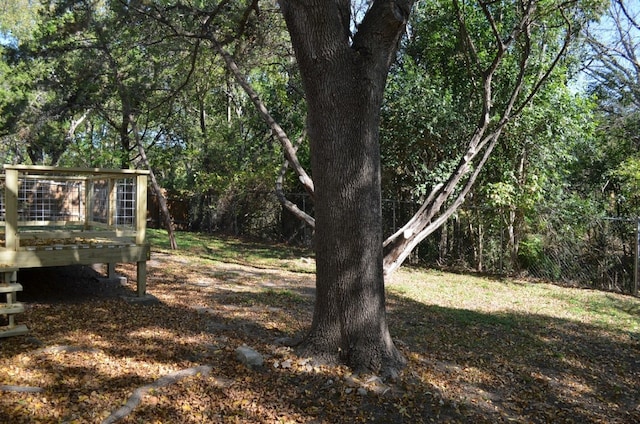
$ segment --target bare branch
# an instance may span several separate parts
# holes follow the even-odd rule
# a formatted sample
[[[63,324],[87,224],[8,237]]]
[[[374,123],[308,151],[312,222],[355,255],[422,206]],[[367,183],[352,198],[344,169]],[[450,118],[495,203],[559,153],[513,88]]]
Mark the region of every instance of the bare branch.
[[[289,166],[289,162],[285,159],[281,168],[277,179],[276,180],[276,194],[281,204],[287,208],[294,216],[303,221],[312,228],[315,228],[315,219],[304,211],[300,210],[296,204],[287,199],[284,190],[284,177]],[[297,145],[295,146],[296,152],[298,147],[303,141],[306,136],[306,130],[298,139]]]
[[[248,82],[229,53],[224,50],[220,44],[218,44],[214,37],[209,38],[215,49],[220,55],[238,83],[249,97],[256,107],[262,117],[272,130],[282,146],[287,160],[297,174],[301,183],[307,192],[313,197],[314,195],[314,186],[312,180],[300,163],[297,157],[295,148],[285,132],[272,116],[253,88]]]

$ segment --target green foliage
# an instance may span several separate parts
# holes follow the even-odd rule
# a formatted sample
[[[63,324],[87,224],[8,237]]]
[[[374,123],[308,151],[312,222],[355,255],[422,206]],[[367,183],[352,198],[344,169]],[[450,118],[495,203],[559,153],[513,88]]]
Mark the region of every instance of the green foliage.
[[[535,266],[544,267],[544,263],[545,258],[544,253],[544,239],[538,234],[526,234],[519,244],[518,255],[522,265],[527,269]]]
[[[612,170],[611,176],[617,179],[618,183],[618,205],[633,213],[640,211],[640,157],[630,157],[623,161],[619,166]]]
[[[286,31],[275,2],[261,2],[259,10],[246,10],[247,2],[228,2],[216,10],[210,1],[137,1],[48,1],[37,16],[32,9],[15,8],[0,18],[0,31],[12,31],[20,45],[3,47],[0,71],[0,158],[5,162],[26,162],[95,167],[139,166],[131,117],[162,187],[191,200],[194,220],[203,223],[201,228],[221,228],[229,216],[254,216],[256,211],[275,210],[278,206],[247,193],[270,192],[282,161],[280,148],[245,94],[241,91],[204,38],[198,40],[205,12],[210,16],[208,29],[234,57],[277,121],[295,141],[304,134],[306,107],[297,70],[291,54]],[[579,222],[582,214],[602,214],[602,187],[615,198],[607,207],[623,214],[638,214],[638,119],[625,96],[624,118],[594,114],[595,100],[611,102],[612,89],[594,91],[602,97],[586,97],[569,91],[567,77],[576,67],[577,56],[565,59],[527,107],[503,129],[502,137],[461,214],[477,217],[490,230],[510,221],[515,225],[522,258],[536,258],[535,237],[545,236],[543,224],[552,210]],[[418,1],[397,61],[389,75],[381,126],[384,197],[405,201],[418,201],[452,173],[482,115],[482,102],[477,89],[496,49],[494,35],[479,2]],[[538,25],[532,26],[532,53],[520,103],[528,96],[565,35],[556,0],[538,1]],[[494,127],[516,79],[519,55],[525,47],[522,42],[513,44],[492,83],[492,123]],[[517,18],[519,2],[502,0],[485,4],[497,18],[494,28],[504,39]],[[602,1],[580,1],[576,7],[564,9],[575,30],[596,15]],[[460,20],[465,24],[478,56],[475,60],[465,40]],[[305,142],[298,149],[299,158],[308,170],[309,150]],[[290,175],[285,185],[289,191],[299,191],[298,181]],[[14,28],[27,17],[31,23],[18,35]],[[150,19],[160,13],[162,20]]]
[[[576,66],[577,56],[564,55],[541,85],[539,80],[547,71],[560,51],[565,36],[573,35],[590,19],[595,18],[603,3],[598,1],[571,5],[555,1],[538,2],[529,41],[520,34],[518,41],[509,46],[492,79],[490,109],[484,110],[482,95],[483,78],[500,48],[496,34],[505,42],[510,41],[510,32],[520,17],[520,3],[507,1],[485,3],[444,1],[417,2],[406,39],[403,43],[398,62],[390,74],[382,121],[383,183],[386,197],[417,201],[424,198],[437,183],[446,181],[468,147],[468,141],[477,130],[485,112],[489,114],[489,132],[494,130],[513,100],[516,112],[511,115],[489,160],[453,224],[440,232],[441,240],[427,243],[434,249],[422,248],[422,252],[439,252],[437,258],[440,262],[447,254],[441,246],[461,245],[451,251],[471,250],[467,243],[474,243],[474,259],[499,257],[501,270],[518,268],[518,256],[525,264],[535,260],[537,249],[527,251],[529,237],[542,237],[544,244],[550,241],[540,229],[552,211],[584,221],[587,213],[598,215],[597,182],[586,182],[584,178],[600,154],[596,140],[597,117],[593,99],[568,89],[568,78]],[[522,91],[516,99],[511,99],[525,55],[527,58]],[[467,232],[462,233],[457,220],[472,217]],[[489,249],[504,249],[507,243],[512,255],[496,254]],[[492,243],[488,240],[501,239],[509,233],[509,241]],[[487,20],[488,12],[494,18],[493,25]],[[565,25],[565,19],[571,21],[571,28]],[[519,254],[523,239],[525,251]],[[533,101],[526,102],[535,90]],[[583,206],[578,213],[577,202]]]
[[[37,21],[37,15],[42,5],[39,1],[23,0],[0,0],[0,43],[5,38],[13,42],[9,44],[30,39],[35,25]]]
[[[0,159],[5,163],[9,162],[36,163],[38,159],[46,160],[59,157],[65,149],[66,141],[62,138],[56,138],[56,132],[64,125],[50,119],[59,115],[60,111],[52,106],[54,95],[42,88],[42,76],[52,71],[44,61],[34,58],[28,61],[23,60],[22,52],[14,47],[0,47],[0,107],[0,139],[2,143],[0,150]]]
[[[405,200],[416,199],[428,192],[430,187],[445,178],[454,164],[456,147],[465,136],[465,129],[459,114],[460,98],[454,96],[453,90],[442,86],[436,78],[432,78],[421,69],[413,59],[407,56],[402,61],[402,68],[390,75],[385,103],[382,113],[381,141],[383,158],[385,191],[388,196],[396,196]]]

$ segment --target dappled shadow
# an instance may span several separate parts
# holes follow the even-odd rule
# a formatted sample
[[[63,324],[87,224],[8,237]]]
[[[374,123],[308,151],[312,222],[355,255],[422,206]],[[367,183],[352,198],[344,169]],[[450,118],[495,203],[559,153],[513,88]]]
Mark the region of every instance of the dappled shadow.
[[[605,297],[610,301],[614,308],[619,311],[634,316],[640,317],[640,303],[634,298],[629,297],[623,300],[616,297],[610,296]]]
[[[239,239],[236,237],[230,237],[224,240],[226,245],[235,247],[234,251],[242,251],[246,256],[254,255],[266,258],[277,259],[294,259],[303,256],[313,256],[313,252],[309,249],[304,247],[288,245],[282,244],[283,245],[266,244],[260,241],[252,241],[248,239]]]
[[[417,384],[425,386],[428,390],[434,385],[438,387],[444,401],[452,407],[459,419],[465,422],[630,422],[640,421],[640,346],[637,333],[613,335],[595,326],[573,321],[531,314],[501,313],[486,313],[423,304],[392,294],[389,298],[389,314],[393,333],[399,339],[412,360],[410,367],[424,366],[427,370],[418,380]]]
[[[217,376],[221,375],[240,384],[223,390],[222,398],[234,397],[240,400],[274,389],[268,384],[258,387],[241,383],[271,369],[267,366],[259,370],[248,370],[235,360],[235,348],[244,344],[254,346],[266,356],[283,348],[274,340],[290,333],[280,330],[291,317],[287,309],[292,303],[309,302],[309,287],[301,287],[300,293],[283,289],[281,282],[265,280],[255,285],[265,293],[244,293],[245,284],[224,282],[226,286],[235,285],[238,291],[235,295],[229,288],[200,294],[209,284],[194,283],[178,274],[149,288],[167,301],[146,305],[126,302],[121,295],[132,293],[132,287],[115,286],[105,290],[96,279],[100,276],[88,270],[55,270],[20,276],[27,291],[20,300],[29,302],[21,320],[29,325],[30,334],[5,340],[0,345],[0,357],[12,362],[12,358],[28,358],[28,362],[21,364],[22,376],[6,374],[7,364],[0,368],[0,384],[36,386],[44,391],[35,394],[5,393],[0,401],[0,422],[71,421],[78,417],[83,422],[101,422],[92,411],[100,408],[90,402],[112,402],[101,407],[115,410],[136,387],[148,383],[159,376],[151,377],[143,371],[146,367],[171,370],[187,368],[203,364],[212,364]],[[283,401],[280,396],[267,394],[261,405],[283,416],[301,414],[296,406]],[[162,418],[180,417],[173,422],[203,422],[189,419],[180,406],[170,403],[148,411],[142,407],[140,414],[163,414]],[[221,407],[209,405],[207,414],[218,417],[241,416],[247,407],[244,402],[211,413]],[[164,272],[163,267],[149,270],[152,277]],[[50,412],[44,412],[42,399],[48,399]],[[29,395],[33,403],[24,400]],[[285,381],[290,390],[296,390]],[[246,278],[257,278],[252,274]]]
[[[169,422],[221,422],[232,419],[241,422],[354,422],[361,420],[384,423],[458,422],[463,423],[571,423],[630,423],[640,421],[640,350],[638,333],[615,334],[584,323],[532,314],[488,313],[422,304],[400,295],[388,294],[388,314],[392,335],[410,363],[398,380],[374,392],[354,383],[345,367],[316,367],[277,342],[281,338],[299,336],[310,323],[313,304],[312,278],[236,266],[195,266],[180,262],[174,267],[164,262],[149,268],[149,290],[162,301],[151,305],[130,304],[119,295],[134,292],[131,285],[104,290],[90,282],[93,291],[70,278],[65,279],[67,286],[43,282],[40,291],[27,279],[23,284],[30,303],[22,319],[32,329],[30,335],[4,340],[0,345],[0,384],[39,385],[45,392],[32,394],[3,393],[0,402],[0,422],[100,422],[99,412],[116,410],[134,390],[171,371],[210,363],[213,376],[198,376],[150,394],[130,418],[132,422],[151,422],[156,418]],[[235,360],[235,348],[245,344],[264,354],[265,366],[251,370]],[[637,315],[638,302],[612,297],[606,300],[621,311]],[[134,265],[124,265],[119,271],[134,276]],[[29,408],[42,403],[46,398],[48,410]],[[77,290],[75,300],[70,302],[68,290]],[[216,384],[214,378],[226,380],[229,384]]]

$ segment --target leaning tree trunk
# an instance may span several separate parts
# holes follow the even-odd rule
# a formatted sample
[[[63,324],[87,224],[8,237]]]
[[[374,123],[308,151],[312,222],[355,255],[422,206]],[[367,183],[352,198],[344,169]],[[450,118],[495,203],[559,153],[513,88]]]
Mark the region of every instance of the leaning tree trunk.
[[[175,250],[178,248],[176,240],[172,217],[171,216],[166,199],[151,167],[147,157],[146,152],[138,135],[137,130],[137,124],[135,118],[131,118],[132,127],[141,162],[149,170],[151,183],[154,192],[160,206],[161,212],[168,235],[171,249]]]
[[[164,221],[164,225],[168,235],[171,249],[176,250],[178,248],[171,214],[169,210],[167,201],[157,180],[154,173],[145,156],[144,157],[143,162],[149,171],[151,183],[153,190],[160,206],[162,216]],[[140,153],[144,153],[143,147],[139,144],[138,145]]]
[[[382,262],[382,223],[379,139],[379,118],[387,72],[409,12],[389,1],[375,2],[349,45],[349,1],[330,2],[322,1],[293,2],[282,0],[281,5],[290,33],[303,80],[308,107],[308,132],[311,149],[311,162],[315,193],[316,301],[312,327],[303,345],[306,352],[329,359],[339,353],[350,366],[386,374],[395,373],[405,360],[393,344],[386,322],[384,281]]]

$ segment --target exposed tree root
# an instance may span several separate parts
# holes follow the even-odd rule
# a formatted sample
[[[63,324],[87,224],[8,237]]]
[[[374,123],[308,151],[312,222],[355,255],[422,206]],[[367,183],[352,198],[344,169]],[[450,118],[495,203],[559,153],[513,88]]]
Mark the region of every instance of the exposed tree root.
[[[61,353],[75,353],[79,352],[92,353],[97,353],[101,350],[93,348],[84,346],[59,345],[54,345],[46,348],[39,349],[36,353],[49,353],[47,354],[54,353],[52,354]]]
[[[14,392],[25,393],[39,393],[44,391],[44,389],[39,387],[28,386],[6,385],[0,385],[0,391]]]
[[[137,388],[122,407],[110,414],[106,419],[102,421],[102,424],[112,424],[122,419],[128,415],[141,403],[143,398],[149,390],[161,388],[177,382],[184,378],[199,374],[207,376],[211,371],[213,367],[206,365],[190,368],[174,372],[164,376],[147,385]]]

